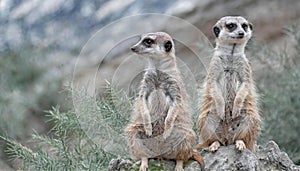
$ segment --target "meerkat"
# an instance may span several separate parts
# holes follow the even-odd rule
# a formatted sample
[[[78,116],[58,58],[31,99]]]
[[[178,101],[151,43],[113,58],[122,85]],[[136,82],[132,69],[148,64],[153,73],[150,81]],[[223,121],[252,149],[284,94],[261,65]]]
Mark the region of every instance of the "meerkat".
[[[173,40],[167,33],[161,32],[155,33],[149,33],[142,35],[140,41],[135,45],[131,47],[131,50],[140,56],[147,58],[149,62],[140,85],[140,89],[135,105],[132,117],[129,124],[125,129],[126,138],[131,151],[132,159],[141,159],[140,171],[146,171],[148,167],[148,159],[152,158],[169,159],[176,160],[175,171],[183,171],[183,163],[192,157],[199,162],[202,168],[204,167],[204,162],[201,156],[193,148],[196,141],[196,135],[192,128],[193,124],[189,110],[187,99],[187,95],[181,78],[179,69],[177,68],[174,44]]]
[[[241,151],[247,148],[253,152],[260,128],[260,123],[261,121],[257,105],[257,95],[252,76],[252,70],[248,60],[245,54],[245,46],[252,35],[253,27],[245,18],[238,16],[227,16],[220,19],[213,27],[213,31],[216,38],[216,45],[213,56],[210,63],[207,76],[204,85],[204,93],[201,106],[200,113],[198,120],[198,129],[201,143],[197,145],[196,149],[207,147],[212,152],[216,151],[221,145],[225,145],[235,144],[237,149]]]

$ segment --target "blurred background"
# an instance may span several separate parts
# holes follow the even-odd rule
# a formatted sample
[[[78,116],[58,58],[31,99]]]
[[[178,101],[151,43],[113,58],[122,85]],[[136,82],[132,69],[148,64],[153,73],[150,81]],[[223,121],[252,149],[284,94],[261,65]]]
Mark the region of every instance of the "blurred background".
[[[117,68],[130,52],[128,48],[136,38],[104,58],[100,55],[87,55],[82,62],[75,64],[78,56],[82,55],[81,50],[90,38],[99,30],[119,19],[139,14],[152,13],[166,14],[178,17],[191,23],[206,35],[210,43],[214,46],[214,39],[211,29],[217,20],[226,15],[242,15],[254,24],[254,36],[247,46],[247,54],[252,64],[260,99],[263,124],[259,145],[271,140],[277,141],[281,149],[285,150],[296,164],[300,164],[300,32],[300,1],[294,0],[275,0],[271,1],[265,0],[181,0],[167,1],[155,0],[151,1],[133,0],[85,0],[0,0],[0,116],[0,134],[8,136],[29,147],[34,145],[28,141],[34,131],[40,134],[48,134],[50,127],[44,112],[59,104],[61,109],[66,111],[72,108],[72,101],[67,100],[66,88],[73,81],[85,83],[98,72],[100,79],[96,80],[95,88],[100,96],[106,79],[112,78]],[[170,30],[174,34],[184,34],[184,36],[191,37],[191,41],[201,47],[201,42],[194,38],[193,32],[187,32],[181,25],[161,23],[157,24],[156,18],[150,18],[146,26],[148,30],[166,31]],[[138,22],[133,22],[130,27],[120,26],[120,30],[113,30],[97,42],[102,48],[94,52],[100,54],[103,48],[113,48],[110,37],[128,32],[134,27],[141,27]],[[193,63],[191,52],[182,44],[176,43],[177,56],[184,57],[183,61],[192,67],[200,67]],[[0,168],[9,169],[15,169],[14,164],[8,160],[8,156],[4,151],[6,144],[1,141],[0,148]],[[195,76],[197,82],[200,86],[205,76],[205,68]],[[126,87],[130,82],[129,78],[123,77],[118,79],[120,86]],[[206,48],[211,52],[212,47],[205,46],[202,50]],[[83,51],[88,53],[88,48]]]

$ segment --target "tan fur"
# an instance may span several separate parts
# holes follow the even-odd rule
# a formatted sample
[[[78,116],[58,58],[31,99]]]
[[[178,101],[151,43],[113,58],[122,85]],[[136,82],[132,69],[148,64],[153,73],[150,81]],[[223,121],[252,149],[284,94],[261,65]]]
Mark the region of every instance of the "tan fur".
[[[148,170],[148,158],[174,159],[177,163],[175,169],[177,171],[183,170],[183,163],[193,157],[200,162],[201,166],[204,166],[202,157],[195,152],[193,148],[196,142],[196,136],[192,128],[193,124],[191,117],[187,100],[187,96],[176,62],[174,44],[172,38],[166,33],[159,32],[157,33],[150,33],[142,35],[141,39],[136,45],[131,48],[135,53],[148,58],[149,64],[142,80],[139,95],[136,100],[133,114],[130,122],[125,131],[129,147],[130,147],[132,158],[137,159],[141,159],[140,171]],[[166,46],[166,42],[170,42],[172,46]],[[144,41],[150,38],[150,44]]]
[[[198,127],[200,138],[200,144],[197,145],[197,148],[202,148],[209,147],[210,152],[216,151],[220,145],[225,145],[236,144],[237,149],[241,151],[246,147],[253,152],[260,128],[260,117],[257,105],[257,96],[252,76],[252,70],[248,60],[245,55],[244,50],[245,46],[252,35],[252,25],[248,21],[241,17],[223,17],[218,21],[214,27],[214,31],[216,36],[216,48],[209,67],[207,76],[203,88],[204,92],[200,111],[200,115],[198,119]],[[234,23],[236,27],[235,29],[230,31],[228,28],[230,23]],[[244,36],[239,37],[240,33]],[[244,25],[246,29],[243,28]]]

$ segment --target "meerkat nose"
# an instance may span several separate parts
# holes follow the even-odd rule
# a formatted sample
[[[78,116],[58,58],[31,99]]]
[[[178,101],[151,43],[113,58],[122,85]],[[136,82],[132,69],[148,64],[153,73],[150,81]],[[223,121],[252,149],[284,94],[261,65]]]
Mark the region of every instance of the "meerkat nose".
[[[238,33],[239,36],[244,36],[244,32],[241,31],[239,32]]]
[[[136,52],[137,52],[137,50],[136,46],[132,46],[131,49],[131,51]]]

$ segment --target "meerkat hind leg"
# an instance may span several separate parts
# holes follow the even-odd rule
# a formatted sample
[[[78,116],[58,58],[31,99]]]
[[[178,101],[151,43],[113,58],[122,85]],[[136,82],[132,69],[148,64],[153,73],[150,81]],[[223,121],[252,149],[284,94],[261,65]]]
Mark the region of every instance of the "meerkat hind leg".
[[[184,171],[183,166],[183,160],[176,160],[176,164],[175,169],[174,171]]]
[[[139,171],[147,171],[148,167],[148,158],[142,158],[141,161],[141,167],[140,165]]]
[[[214,141],[209,147],[209,151],[212,152],[213,152],[217,151],[220,146],[221,145],[219,141]]]
[[[236,142],[236,148],[240,151],[244,151],[242,150],[246,149],[246,146],[243,140],[236,140],[235,144]]]

